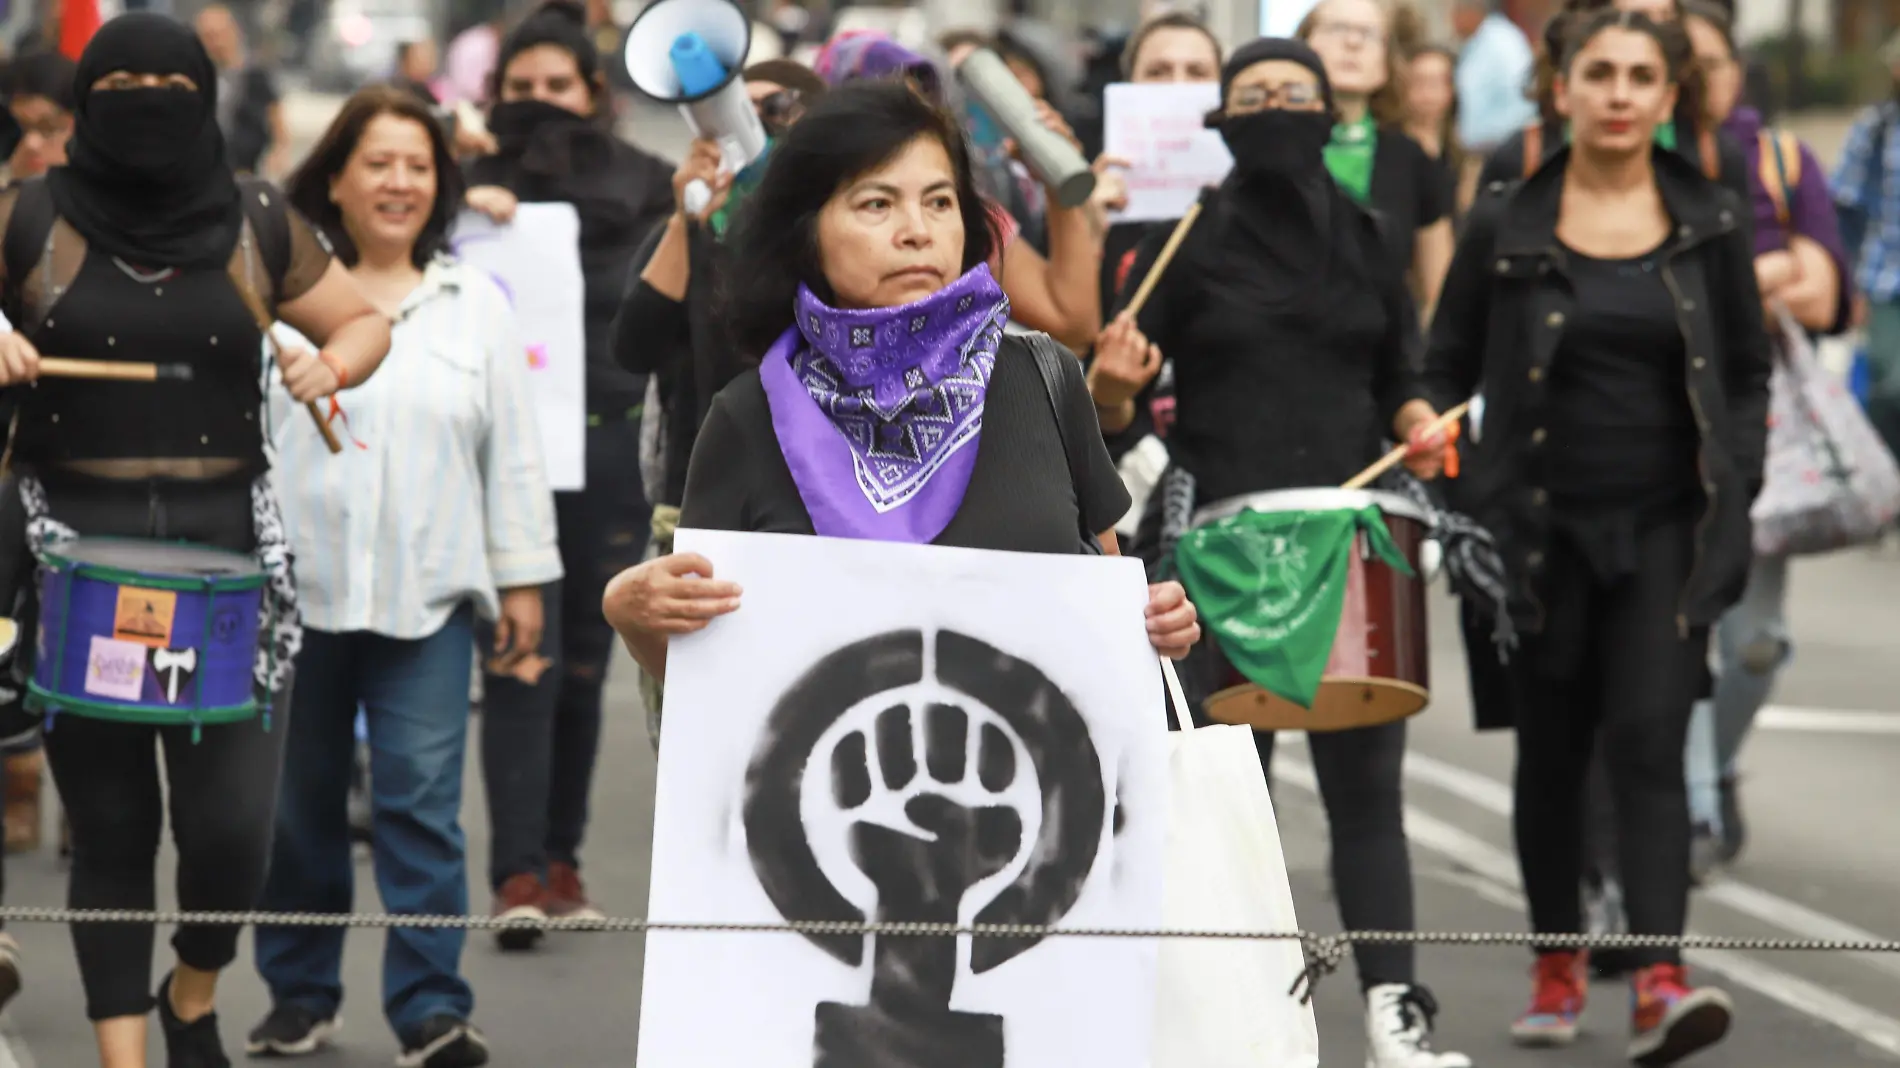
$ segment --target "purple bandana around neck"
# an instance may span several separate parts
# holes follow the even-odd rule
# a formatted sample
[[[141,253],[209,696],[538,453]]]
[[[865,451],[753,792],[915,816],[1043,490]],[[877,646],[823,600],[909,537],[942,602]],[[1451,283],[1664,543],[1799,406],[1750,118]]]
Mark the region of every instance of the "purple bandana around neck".
[[[801,286],[796,302],[796,325],[781,336],[764,358],[760,372],[777,439],[817,535],[927,544],[941,534],[961,505],[976,458],[988,385],[1009,312],[1009,302],[985,265],[980,265],[928,298],[898,307],[863,310],[834,310]]]

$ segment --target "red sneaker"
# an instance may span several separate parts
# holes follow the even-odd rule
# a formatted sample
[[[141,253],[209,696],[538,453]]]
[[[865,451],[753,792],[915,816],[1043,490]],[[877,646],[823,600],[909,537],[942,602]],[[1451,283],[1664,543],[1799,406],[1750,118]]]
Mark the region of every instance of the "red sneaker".
[[[544,936],[545,930],[537,924],[549,918],[546,910],[547,888],[539,876],[524,871],[510,877],[495,894],[492,914],[496,919],[518,921],[522,926],[497,929],[497,940],[502,950],[517,951],[530,949]]]
[[[1717,988],[1690,988],[1681,964],[1656,964],[1639,970],[1632,981],[1633,1033],[1628,1056],[1644,1068],[1671,1065],[1723,1039],[1730,1025],[1734,1006],[1726,994]]]
[[[1572,951],[1539,953],[1532,970],[1534,987],[1531,1007],[1511,1026],[1511,1034],[1516,1045],[1530,1047],[1552,1047],[1568,1045],[1575,1040],[1587,996],[1587,953]]]
[[[606,917],[590,903],[577,868],[566,863],[552,862],[549,867],[546,907],[548,916],[559,919],[596,920]]]

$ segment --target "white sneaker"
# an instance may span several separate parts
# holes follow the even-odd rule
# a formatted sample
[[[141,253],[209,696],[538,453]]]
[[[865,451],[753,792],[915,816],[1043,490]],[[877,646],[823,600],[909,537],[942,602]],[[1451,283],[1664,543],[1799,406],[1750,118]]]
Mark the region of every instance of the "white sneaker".
[[[1430,1033],[1437,1006],[1429,991],[1422,987],[1386,983],[1367,991],[1367,1017],[1368,1039],[1367,1068],[1472,1068],[1472,1061],[1462,1053],[1436,1053],[1430,1046]]]

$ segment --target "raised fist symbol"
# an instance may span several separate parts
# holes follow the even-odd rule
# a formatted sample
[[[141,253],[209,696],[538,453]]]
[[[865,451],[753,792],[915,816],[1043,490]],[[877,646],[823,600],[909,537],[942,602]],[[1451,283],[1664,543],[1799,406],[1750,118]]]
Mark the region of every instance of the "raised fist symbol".
[[[749,853],[762,890],[789,920],[958,923],[974,890],[972,922],[981,925],[1055,924],[1078,899],[1092,869],[1107,815],[1103,772],[1085,720],[1063,692],[1034,665],[973,637],[949,631],[898,630],[865,638],[825,655],[787,690],[773,709],[748,770],[743,818]],[[870,942],[873,976],[867,1005],[822,1002],[816,1007],[815,1064],[822,1068],[1003,1068],[1003,1018],[949,1009],[958,970],[958,939],[936,936],[813,933],[806,938],[846,965],[860,967]],[[840,845],[877,894],[869,910],[835,886],[814,852],[813,834]],[[973,938],[967,971],[978,976],[1037,946],[1041,935]]]
[[[921,731],[914,730],[912,708],[900,703],[877,715],[871,746],[865,732],[855,731],[840,739],[831,756],[833,796],[839,807],[858,816],[849,832],[852,859],[878,889],[877,921],[956,923],[961,900],[973,886],[1007,868],[1022,846],[1023,817],[999,796],[1016,778],[1016,756],[1009,736],[994,723],[982,723],[972,732],[972,717],[961,707],[938,703],[921,708]],[[882,937],[876,940],[871,1002],[919,1002],[941,1008],[948,1004],[956,975],[957,942],[944,938]],[[864,815],[879,793],[896,794],[911,828],[892,828]]]

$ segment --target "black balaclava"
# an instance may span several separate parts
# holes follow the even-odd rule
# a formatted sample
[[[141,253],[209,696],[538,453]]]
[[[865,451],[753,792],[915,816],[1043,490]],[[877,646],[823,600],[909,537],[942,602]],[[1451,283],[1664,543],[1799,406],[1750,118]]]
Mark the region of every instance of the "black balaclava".
[[[217,72],[194,32],[166,16],[134,12],[109,20],[93,37],[78,62],[75,83],[76,111],[68,165],[51,169],[47,179],[58,213],[84,237],[90,247],[139,266],[190,268],[225,265],[235,247],[243,220],[240,197],[216,117]],[[93,90],[96,81],[119,70],[141,75],[185,75],[198,87],[193,91],[173,87]]]
[[[1222,104],[1237,76],[1256,63],[1288,59],[1314,72],[1326,107],[1318,111],[1291,111],[1275,108],[1228,117],[1223,110],[1207,115],[1207,125],[1218,130],[1235,158],[1234,169],[1208,200],[1212,226],[1204,222],[1191,231],[1191,261],[1204,289],[1231,297],[1246,306],[1302,322],[1324,320],[1337,300],[1350,296],[1363,275],[1356,228],[1364,216],[1337,187],[1325,166],[1323,152],[1334,122],[1332,91],[1319,56],[1303,43],[1291,39],[1260,38],[1234,52],[1222,67]]]

